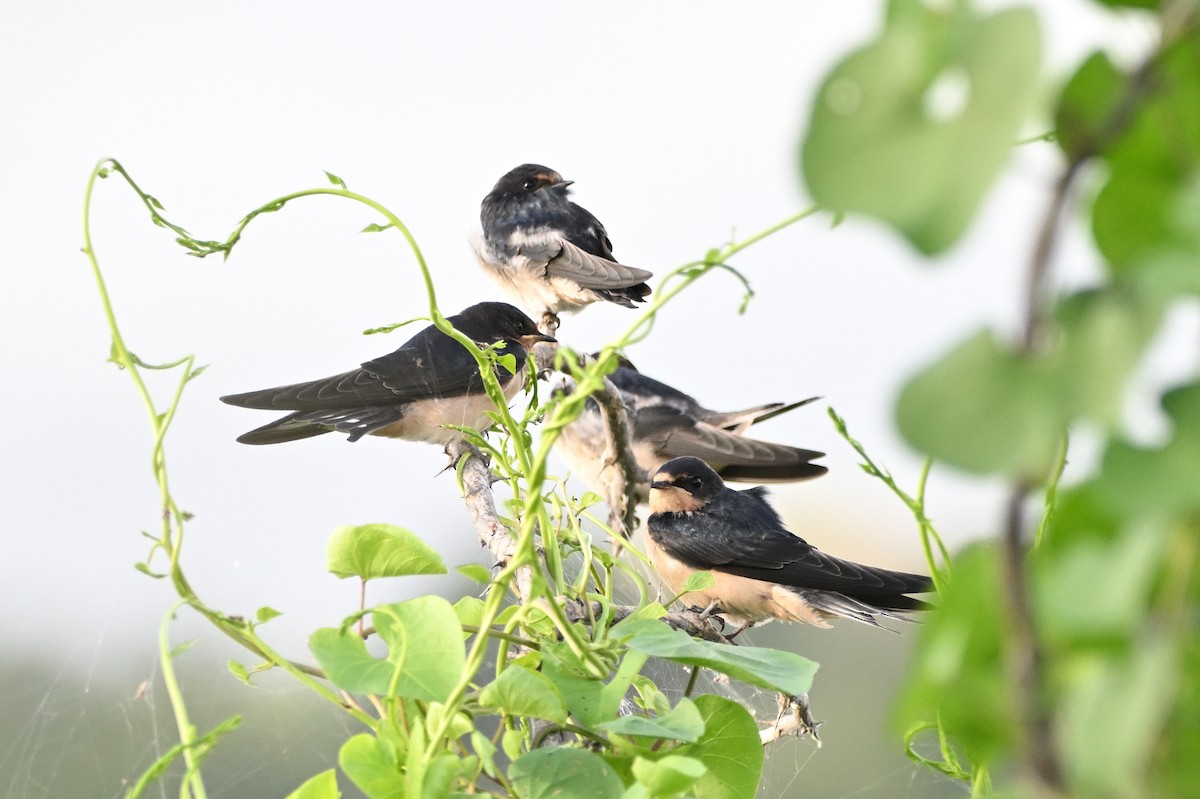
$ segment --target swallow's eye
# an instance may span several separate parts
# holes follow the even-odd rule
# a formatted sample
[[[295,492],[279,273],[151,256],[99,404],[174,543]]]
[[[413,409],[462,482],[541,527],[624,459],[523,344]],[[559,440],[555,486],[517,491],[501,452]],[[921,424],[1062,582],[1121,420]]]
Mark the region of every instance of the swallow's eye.
[[[690,493],[694,492],[700,488],[702,484],[701,479],[695,476],[686,476],[681,481],[684,488]]]
[[[536,180],[531,178],[526,180],[523,185],[524,190],[531,191],[535,189],[538,185]]]

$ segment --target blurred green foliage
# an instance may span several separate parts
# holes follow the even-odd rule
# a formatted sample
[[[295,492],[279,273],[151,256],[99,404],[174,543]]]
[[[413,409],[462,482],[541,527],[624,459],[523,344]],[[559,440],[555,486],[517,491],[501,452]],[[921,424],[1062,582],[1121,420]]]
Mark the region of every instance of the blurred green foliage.
[[[989,329],[974,333],[911,379],[897,399],[897,424],[912,446],[959,470],[1012,480],[1015,511],[999,544],[973,546],[955,556],[939,609],[924,627],[897,717],[907,730],[939,730],[945,761],[935,766],[953,774],[962,755],[976,794],[989,793],[988,774],[1005,773],[1004,795],[1063,795],[1087,797],[1194,796],[1200,781],[1200,685],[1196,558],[1200,544],[1200,381],[1171,388],[1160,398],[1171,429],[1161,446],[1148,447],[1126,440],[1120,426],[1124,394],[1171,307],[1195,301],[1200,277],[1200,35],[1195,2],[1110,2],[1105,5],[1140,7],[1160,29],[1159,43],[1133,69],[1119,65],[1104,52],[1090,53],[1066,80],[1052,110],[1062,168],[1029,263],[996,264],[1031,287],[1024,334],[1016,343]],[[837,209],[876,216],[930,256],[958,240],[1014,143],[1035,84],[1039,34],[1029,12],[1017,8],[984,17],[964,1],[939,5],[893,0],[882,35],[836,67],[820,91],[802,150],[803,173],[815,198]],[[1081,174],[1097,176],[1101,188],[1072,208],[1090,226],[1106,278],[1084,292],[1058,292],[1048,277],[1057,237]],[[1099,466],[1055,498],[1062,441],[1083,423],[1104,440]],[[926,99],[949,69],[968,76],[970,98],[949,119],[932,114]],[[1026,497],[1039,489],[1051,492],[1033,545],[1019,537]]]

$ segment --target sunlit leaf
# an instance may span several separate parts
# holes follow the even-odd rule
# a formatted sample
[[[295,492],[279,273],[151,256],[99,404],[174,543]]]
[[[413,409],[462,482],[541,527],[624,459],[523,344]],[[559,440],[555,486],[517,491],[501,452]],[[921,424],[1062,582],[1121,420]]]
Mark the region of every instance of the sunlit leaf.
[[[670,797],[681,795],[695,784],[707,771],[705,764],[698,759],[676,755],[668,755],[657,760],[652,760],[641,757],[635,758],[632,765],[632,773],[639,784],[645,786],[653,797],[663,796]]]
[[[284,799],[339,799],[342,795],[337,785],[336,771],[332,768],[309,779]]]
[[[999,471],[1041,476],[1050,468],[1065,429],[1065,420],[1053,391],[1051,377],[1028,358],[1004,349],[991,333],[981,332],[967,340],[910,380],[897,399],[897,426],[907,441],[921,451],[939,460],[969,471],[983,473]]]
[[[759,687],[794,695],[809,691],[818,664],[796,654],[767,648],[744,646],[730,646],[692,638],[685,633],[658,621],[638,619],[624,622],[614,630],[631,650],[688,665],[703,666]]]
[[[361,733],[352,737],[343,744],[338,754],[338,764],[342,770],[369,799],[405,799],[405,781],[401,772],[400,755],[390,743],[365,733]]]
[[[465,564],[460,566],[456,567],[456,571],[468,578],[482,585],[488,585],[491,581],[491,571],[481,564]]]
[[[509,777],[516,792],[523,799],[619,799],[625,789],[621,780],[608,764],[598,755],[583,750],[564,748],[542,748],[522,755],[509,769]]]
[[[406,697],[427,701],[444,701],[457,683],[465,666],[462,631],[454,610],[444,598],[427,595],[405,602],[377,607],[372,612],[372,618],[380,636],[389,647],[387,659],[376,658],[370,654],[361,638],[352,632],[329,628],[318,630],[309,638],[310,647],[328,678],[338,687],[351,692]]]
[[[404,602],[377,607],[371,615],[379,634],[389,647],[388,660],[396,666],[391,694],[427,701],[445,701],[458,682],[465,667],[465,652],[463,647],[462,630],[454,610],[448,601],[439,596],[423,596]]]
[[[334,531],[327,545],[326,558],[328,570],[341,578],[356,576],[367,580],[375,578],[425,574],[444,574],[447,570],[441,556],[412,532],[389,524],[369,524],[356,526],[343,526]]]
[[[539,718],[560,724],[567,721],[567,711],[562,697],[553,683],[540,673],[517,665],[508,665],[496,680],[486,686],[478,697],[482,706],[516,717],[525,716]]]
[[[893,0],[889,5],[887,25],[878,38],[838,63],[819,88],[802,151],[803,176],[814,199],[829,210],[866,213],[888,222],[925,253],[942,252],[962,235],[1009,153],[1036,88],[1041,51],[1037,17],[1030,8],[1014,7],[984,16],[963,2],[937,7],[914,0]]]
[[[681,698],[675,707],[665,715],[653,717],[637,715],[624,715],[600,725],[601,728],[614,733],[672,739],[691,743],[698,740],[705,730],[703,720],[694,703],[686,698]]]
[[[694,793],[703,799],[752,799],[756,796],[762,769],[764,755],[758,732],[758,727],[750,713],[738,703],[715,695],[703,695],[696,699],[695,704],[705,724],[705,733],[698,742],[682,746],[674,750],[675,754],[700,761],[707,770],[695,784]]]
[[[715,584],[715,579],[711,572],[705,571],[698,571],[690,574],[687,578],[680,592],[681,595],[697,591],[702,591],[712,588]]]
[[[1099,657],[1079,659],[1071,670],[1062,712],[1063,723],[1064,759],[1072,784],[1082,796],[1147,796],[1142,776],[1157,740],[1157,734],[1170,708],[1178,678],[1178,660],[1176,652],[1169,642],[1160,639],[1141,642],[1130,651],[1128,658],[1119,659]]]
[[[1016,704],[1005,668],[1004,633],[1007,627],[999,597],[1003,596],[997,552],[993,547],[975,546],[954,557],[953,578],[941,598],[938,609],[927,616],[918,633],[915,657],[900,706],[900,729],[909,729],[921,723],[938,719],[956,744],[961,745],[970,762],[987,764],[998,758],[1012,747],[1016,728]]]

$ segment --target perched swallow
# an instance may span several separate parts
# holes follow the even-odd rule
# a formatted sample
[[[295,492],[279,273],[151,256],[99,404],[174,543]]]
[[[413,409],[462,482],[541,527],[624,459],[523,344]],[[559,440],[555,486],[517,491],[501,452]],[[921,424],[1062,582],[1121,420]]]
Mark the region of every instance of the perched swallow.
[[[672,592],[681,591],[690,573],[710,570],[715,580],[713,587],[686,595],[685,602],[710,609],[742,628],[771,618],[829,627],[828,619],[841,616],[877,626],[876,616],[903,618],[902,614],[928,608],[927,604],[907,594],[931,591],[929,578],[848,562],[823,553],[786,529],[779,515],[765,499],[765,488],[738,491],[727,488],[719,475],[697,457],[672,459],[658,470],[651,485],[647,551],[652,563]]]
[[[494,409],[473,356],[459,343],[430,324],[393,353],[364,363],[359,369],[319,380],[221,397],[223,403],[255,409],[293,411],[289,415],[240,436],[237,441],[248,444],[274,444],[333,432],[348,433],[350,442],[369,434],[448,445],[462,434],[446,425],[457,425],[483,430],[491,424],[486,412]],[[506,397],[510,399],[524,386],[528,351],[537,342],[555,342],[554,338],[541,334],[532,320],[512,305],[487,301],[470,307],[447,320],[465,335],[484,346],[503,341],[502,353],[515,357],[516,373],[499,366],[497,372]]]
[[[789,404],[773,403],[725,413],[704,408],[695,398],[639,372],[630,362],[622,358],[619,366],[609,377],[625,406],[630,424],[632,453],[645,474],[639,481],[638,496],[644,502],[650,490],[650,475],[672,458],[691,455],[705,460],[726,480],[745,482],[790,482],[814,478],[826,473],[828,468],[811,462],[825,453],[743,437],[750,426],[812,402],[816,397]],[[582,414],[562,431],[555,445],[573,473],[605,497],[612,481],[619,479],[616,470],[605,461],[607,434],[600,406],[590,398]]]
[[[536,164],[523,164],[503,176],[481,203],[482,238],[475,243],[480,264],[529,310],[552,317],[563,311],[574,311],[600,299],[630,308],[652,291],[645,282],[653,273],[616,263],[606,229],[590,212],[568,200],[568,188],[572,183],[553,170]]]

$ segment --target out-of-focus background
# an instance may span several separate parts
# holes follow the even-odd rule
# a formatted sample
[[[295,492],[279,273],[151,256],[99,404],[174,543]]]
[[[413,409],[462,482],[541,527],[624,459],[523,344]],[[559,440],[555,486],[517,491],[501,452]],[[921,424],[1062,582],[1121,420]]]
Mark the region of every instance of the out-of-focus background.
[[[574,198],[606,223],[621,261],[662,273],[735,236],[753,233],[806,207],[795,156],[815,87],[831,65],[879,25],[880,3],[549,3],[405,4],[50,2],[0,7],[0,231],[6,280],[0,299],[7,440],[0,458],[0,635],[0,795],[16,797],[115,796],[177,739],[157,668],[156,635],[173,596],[169,586],[134,571],[157,521],[148,424],[127,377],[105,362],[110,347],[95,287],[79,249],[81,197],[89,170],[100,157],[117,156],[174,220],[202,238],[223,238],[246,211],[286,192],[326,184],[325,169],[399,213],[431,262],[444,311],[498,296],[468,250],[480,200],[502,173],[523,161],[543,162],[576,182]],[[323,571],[324,540],[341,523],[391,522],[421,533],[453,564],[484,562],[439,449],[418,444],[328,436],[277,447],[245,448],[233,438],[271,417],[219,404],[218,395],[333,374],[397,347],[410,333],[363,338],[360,331],[424,313],[426,296],[411,254],[396,234],[359,235],[376,217],[364,207],[324,197],[300,202],[255,223],[228,261],[188,259],[121,183],[107,180],[94,197],[93,238],[130,349],[152,363],[193,353],[211,368],[190,385],[168,445],[174,493],[196,517],[183,553],[192,585],[210,605],[245,615],[266,604],[285,612],[264,631],[283,653],[305,660],[307,634],[354,611],[358,588]],[[874,455],[911,489],[921,466],[893,432],[892,401],[904,378],[980,324],[1012,330],[1022,288],[1020,272],[1055,163],[1049,144],[1016,147],[1010,167],[965,241],[931,269],[880,225],[815,216],[736,257],[758,294],[742,317],[738,285],[714,273],[664,312],[651,338],[628,352],[639,367],[721,409],[822,394],[823,402],[765,424],[762,437],[826,451],[827,477],[773,492],[791,527],[828,552],[893,568],[923,569],[916,529],[902,505],[862,472],[822,411],[833,405]],[[753,640],[794,650],[821,662],[812,700],[825,746],[787,740],[770,751],[768,796],[938,797],[966,792],[905,759],[888,711],[912,639],[845,622],[831,631],[770,626]],[[173,642],[198,641],[178,662],[193,719],[202,729],[237,711],[245,724],[218,748],[205,769],[211,794],[224,797],[279,797],[334,760],[351,723],[273,674],[247,689],[225,671],[225,660],[247,656],[185,611],[169,628]],[[1148,44],[1138,17],[1112,15],[1083,0],[1038,2],[1048,51],[1045,94],[1052,97],[1059,70],[1098,45],[1127,60]],[[999,488],[935,470],[928,489],[931,516],[953,545],[995,530]],[[559,337],[581,350],[594,349],[634,320],[631,310],[598,306],[564,320]],[[474,584],[452,576],[371,586],[370,602],[433,591],[460,596]],[[1095,262],[1085,232],[1072,230],[1059,260],[1061,280],[1086,282]],[[1174,369],[1169,340],[1150,361],[1146,384],[1165,382]]]

